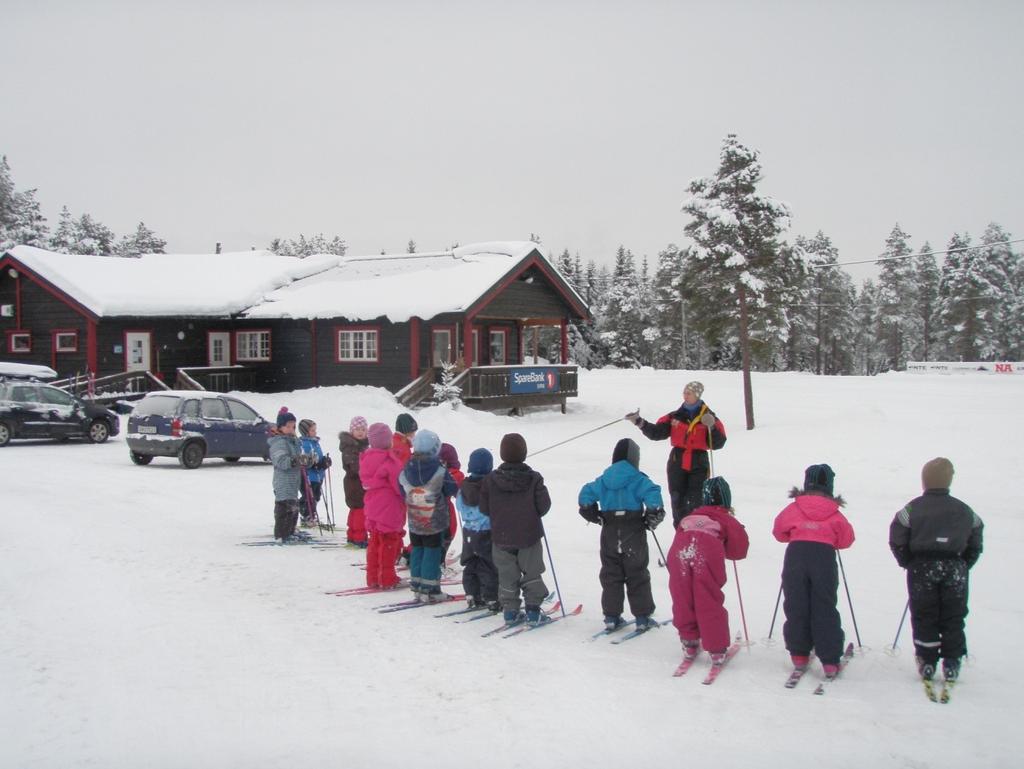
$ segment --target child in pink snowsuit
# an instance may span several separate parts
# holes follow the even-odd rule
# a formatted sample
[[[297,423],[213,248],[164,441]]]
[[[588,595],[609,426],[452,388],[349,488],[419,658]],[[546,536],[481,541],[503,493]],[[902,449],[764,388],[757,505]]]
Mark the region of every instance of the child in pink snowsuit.
[[[730,642],[727,610],[724,605],[723,587],[727,582],[725,560],[738,560],[746,558],[749,542],[745,528],[734,517],[731,508],[731,491],[724,478],[716,477],[704,481],[702,489],[702,505],[681,519],[666,560],[669,573],[669,585],[673,603],[673,623],[678,631],[687,656],[696,656],[701,644],[711,655],[713,663],[723,658]]]

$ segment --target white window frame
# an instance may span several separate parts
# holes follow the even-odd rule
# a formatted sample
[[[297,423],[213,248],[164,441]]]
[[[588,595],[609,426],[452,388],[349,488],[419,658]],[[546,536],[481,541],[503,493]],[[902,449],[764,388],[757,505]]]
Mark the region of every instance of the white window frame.
[[[351,329],[339,329],[337,333],[337,362],[343,362],[376,363],[380,361],[380,331],[376,328],[353,328]]]
[[[240,361],[271,361],[271,333],[269,329],[235,331],[235,360]]]
[[[27,354],[32,352],[32,339],[31,332],[26,331],[24,332],[18,331],[8,333],[8,339],[9,353],[14,354]],[[19,339],[22,340],[19,345]]]
[[[78,352],[78,331],[58,331],[54,333],[53,345],[55,353],[74,353]],[[66,341],[62,345],[62,337],[66,338],[69,337],[72,339],[69,345]]]

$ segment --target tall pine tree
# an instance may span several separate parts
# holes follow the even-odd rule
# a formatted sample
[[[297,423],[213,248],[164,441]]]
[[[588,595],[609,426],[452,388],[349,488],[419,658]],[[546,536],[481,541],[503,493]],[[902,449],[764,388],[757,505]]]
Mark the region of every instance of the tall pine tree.
[[[912,253],[908,236],[897,223],[886,240],[884,256],[887,260],[881,262],[878,284],[878,300],[877,333],[887,355],[887,369],[904,369],[910,350],[910,339],[916,336],[914,332],[917,324],[914,295],[913,262],[907,257]]]

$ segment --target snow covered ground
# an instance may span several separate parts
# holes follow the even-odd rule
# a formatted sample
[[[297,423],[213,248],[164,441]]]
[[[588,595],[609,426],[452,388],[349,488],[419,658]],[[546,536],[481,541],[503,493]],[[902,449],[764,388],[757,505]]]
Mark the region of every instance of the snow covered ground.
[[[565,416],[551,409],[516,418],[438,407],[416,413],[420,426],[435,429],[465,457],[479,445],[495,450],[504,431],[520,431],[534,451],[612,420],[637,406],[651,419],[677,406],[685,381],[700,376],[707,401],[729,428],[729,443],[713,459],[732,486],[737,513],[751,534],[750,558],[738,565],[752,647],[738,656],[712,688],[699,685],[707,658],[684,679],[672,679],[680,648],[671,626],[620,646],[587,638],[600,627],[597,530],[576,515],[577,488],[605,468],[616,439],[632,435],[641,445],[643,469],[663,484],[667,444],[647,442],[625,421],[538,456],[531,462],[548,480],[555,506],[546,521],[562,597],[585,612],[539,632],[508,639],[478,637],[496,619],[458,625],[428,609],[381,616],[370,609],[392,597],[332,597],[323,591],[360,585],[359,551],[239,546],[272,532],[271,468],[260,462],[209,461],[193,472],[161,458],[146,468],[131,465],[121,436],[104,445],[17,442],[0,451],[3,516],[0,552],[0,767],[43,767],[489,767],[656,765],[883,767],[1017,767],[1024,744],[1011,666],[1020,665],[1024,615],[1020,592],[1024,494],[1020,481],[1024,378],[992,376],[889,375],[872,378],[828,378],[797,374],[754,375],[757,430],[744,431],[741,384],[736,372],[582,371],[579,397]],[[968,636],[972,657],[949,706],[927,702],[915,675],[909,627],[903,630],[900,656],[887,656],[906,599],[904,581],[886,546],[888,524],[898,507],[918,493],[920,465],[937,454],[951,457],[957,469],[954,488],[986,521],[986,550],[973,574]],[[831,463],[859,540],[843,558],[864,649],[824,698],[811,695],[819,671],[792,692],[783,688],[789,661],[781,643],[766,645],[784,548],[770,537],[771,522],[808,463]],[[399,409],[382,390],[352,387],[244,397],[270,418],[281,405],[318,422],[326,449],[338,456],[335,436],[356,413],[393,424]],[[670,616],[666,573],[652,563],[660,616]],[[740,620],[731,568],[727,597],[734,633]],[[845,598],[841,605],[848,638],[856,640]],[[334,475],[334,499],[342,511],[341,474]],[[665,525],[656,532],[666,549],[672,534]]]

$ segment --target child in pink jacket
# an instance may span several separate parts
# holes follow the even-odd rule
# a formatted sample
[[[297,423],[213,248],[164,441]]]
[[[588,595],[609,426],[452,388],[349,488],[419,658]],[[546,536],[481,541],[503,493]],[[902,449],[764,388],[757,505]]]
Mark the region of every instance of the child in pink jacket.
[[[803,492],[794,487],[789,494],[794,499],[776,518],[772,533],[778,541],[787,543],[782,576],[785,620],[783,631],[786,646],[795,668],[806,668],[812,648],[816,653],[828,678],[836,675],[843,649],[844,635],[837,606],[838,578],[836,550],[849,548],[854,541],[854,530],[839,508],[846,502],[833,494],[835,473],[828,464],[819,464],[806,468]]]
[[[744,527],[735,519],[731,506],[731,489],[724,478],[714,477],[704,481],[702,489],[702,505],[681,519],[667,557],[670,591],[673,603],[673,623],[679,634],[687,658],[692,659],[698,654],[701,644],[710,653],[713,665],[723,663],[730,640],[727,611],[724,605],[723,588],[727,581],[725,561],[745,559],[750,542]]]
[[[366,527],[369,536],[366,579],[368,587],[394,588],[400,583],[394,566],[401,550],[406,518],[405,498],[399,489],[398,478],[403,468],[402,461],[392,448],[392,432],[386,424],[375,423],[368,428],[369,447],[359,457],[359,477],[364,489],[364,514]]]

